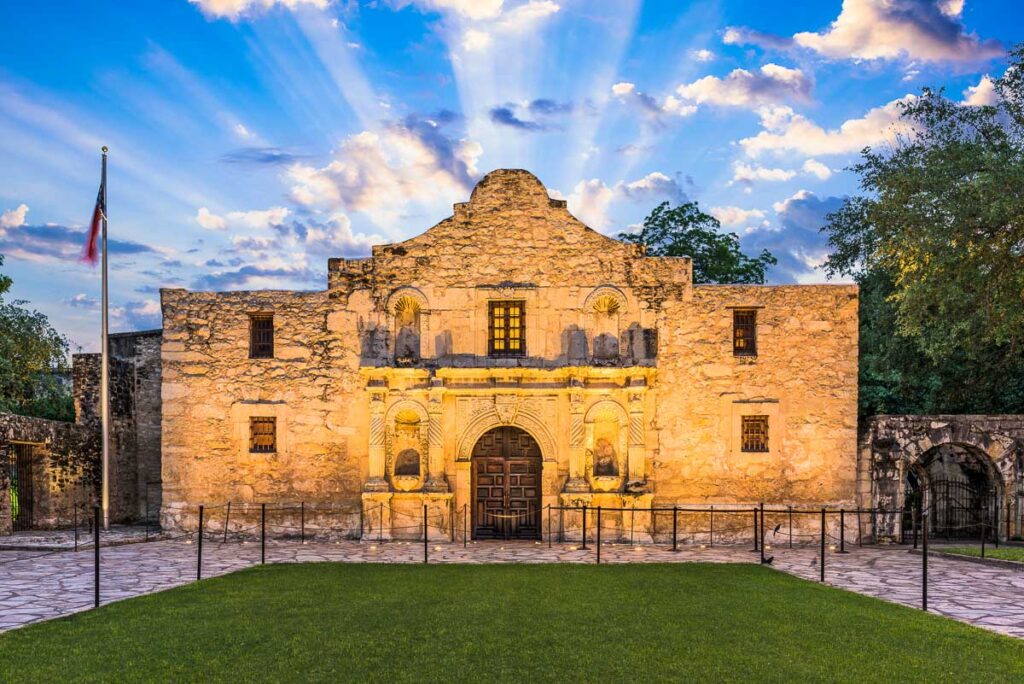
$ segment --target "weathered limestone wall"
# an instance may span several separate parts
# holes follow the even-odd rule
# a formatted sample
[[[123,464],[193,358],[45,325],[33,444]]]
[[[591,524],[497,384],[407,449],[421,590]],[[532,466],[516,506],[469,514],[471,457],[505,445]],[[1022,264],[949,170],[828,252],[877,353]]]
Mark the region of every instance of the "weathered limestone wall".
[[[656,500],[706,503],[731,502],[850,505],[855,501],[857,425],[857,288],[853,286],[696,286],[690,299],[664,302],[659,329],[661,344],[658,361],[657,414],[655,426],[658,448],[652,455]],[[733,307],[757,307],[757,357],[733,356],[732,349]],[[769,453],[742,453],[739,442],[741,415],[769,416]]]
[[[286,501],[362,506],[365,527],[415,535],[424,502],[433,510],[432,534],[447,536],[473,498],[471,454],[477,439],[493,426],[512,425],[528,431],[543,451],[541,504],[620,506],[720,502],[853,503],[856,474],[857,290],[853,286],[693,287],[689,258],[645,257],[642,248],[607,238],[582,225],[527,172],[504,170],[489,173],[453,215],[426,232],[402,243],[375,247],[371,259],[330,259],[326,292],[195,293],[163,290],[163,522],[191,527],[199,503]],[[507,299],[525,303],[526,357],[488,357],[488,303]],[[758,307],[758,358],[732,356],[732,307]],[[770,415],[771,448],[767,454],[741,453],[738,422],[745,413]],[[249,319],[251,313],[274,313],[275,359],[248,359]],[[248,453],[248,417],[277,416],[279,447],[275,454]],[[419,475],[398,475],[394,466],[400,448],[420,458]],[[595,474],[599,437],[601,453],[618,464],[614,475]],[[638,524],[620,515],[619,529]]]
[[[357,501],[365,473],[365,447],[353,454],[349,450],[365,443],[366,408],[358,378],[357,316],[338,308],[327,293],[261,292],[195,293],[163,289],[164,332],[162,351],[162,456],[163,504],[161,518],[163,525],[193,524],[199,503],[283,501],[323,502],[345,500]],[[275,359],[249,359],[249,316],[253,312],[275,313]],[[275,453],[249,453],[249,416],[276,416],[279,450]]]
[[[8,464],[12,462],[14,443],[33,444],[32,463],[32,484],[33,496],[32,515],[33,527],[46,528],[69,524],[73,517],[72,506],[92,503],[99,448],[98,434],[91,427],[80,424],[0,413],[0,469],[0,534],[10,534],[12,527],[11,496]]]

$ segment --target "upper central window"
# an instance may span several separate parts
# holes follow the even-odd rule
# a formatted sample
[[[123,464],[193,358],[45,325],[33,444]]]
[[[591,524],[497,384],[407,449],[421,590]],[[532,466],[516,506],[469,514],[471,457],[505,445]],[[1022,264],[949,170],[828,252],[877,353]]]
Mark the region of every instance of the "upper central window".
[[[525,327],[524,302],[516,300],[507,301],[493,301],[489,303],[489,341],[488,352],[490,356],[525,356]]]

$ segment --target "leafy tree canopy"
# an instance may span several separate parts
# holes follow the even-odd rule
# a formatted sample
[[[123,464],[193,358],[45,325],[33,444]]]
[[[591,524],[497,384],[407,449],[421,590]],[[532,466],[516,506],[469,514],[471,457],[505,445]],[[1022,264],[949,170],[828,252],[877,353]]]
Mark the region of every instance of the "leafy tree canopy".
[[[977,107],[951,100],[940,90],[924,89],[920,97],[903,104],[902,128],[894,144],[882,150],[866,149],[853,169],[860,177],[861,196],[848,198],[840,209],[826,218],[832,252],[825,267],[830,275],[851,275],[861,286],[861,412],[1024,412],[1024,364],[1021,360],[1024,327],[1024,46],[1011,52],[1011,66],[1002,78],[994,79],[995,103]]]
[[[766,249],[757,257],[748,257],[741,251],[739,237],[734,233],[722,233],[718,220],[700,210],[696,202],[687,202],[672,209],[667,201],[658,206],[645,218],[641,231],[634,233],[621,233],[618,238],[626,242],[646,245],[648,254],[655,256],[692,256],[693,282],[697,284],[764,283],[767,269],[778,262]]]
[[[66,338],[54,330],[44,314],[23,308],[25,302],[21,300],[5,301],[4,296],[9,292],[12,282],[10,276],[0,273],[0,411],[61,420],[74,420],[73,402],[67,381],[69,344]],[[0,254],[0,267],[4,259]]]

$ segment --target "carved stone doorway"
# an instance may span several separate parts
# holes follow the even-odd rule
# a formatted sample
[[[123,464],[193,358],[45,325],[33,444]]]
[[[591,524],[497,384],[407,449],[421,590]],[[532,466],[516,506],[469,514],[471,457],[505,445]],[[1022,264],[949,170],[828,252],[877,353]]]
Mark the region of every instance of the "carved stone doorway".
[[[539,445],[529,433],[517,427],[505,426],[495,428],[482,435],[474,447],[472,455],[472,476],[473,486],[472,519],[474,539],[539,539],[541,535],[541,483],[542,455]]]

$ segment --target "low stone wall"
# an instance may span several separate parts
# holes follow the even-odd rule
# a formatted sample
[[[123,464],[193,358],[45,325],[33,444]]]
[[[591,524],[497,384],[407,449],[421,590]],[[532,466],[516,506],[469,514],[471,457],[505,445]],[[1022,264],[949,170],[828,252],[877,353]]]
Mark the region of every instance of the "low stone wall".
[[[9,534],[12,530],[12,514],[9,470],[16,442],[35,446],[32,454],[33,524],[35,528],[50,528],[68,524],[73,518],[73,506],[94,501],[100,450],[98,433],[92,426],[0,413],[0,515],[0,534]]]

